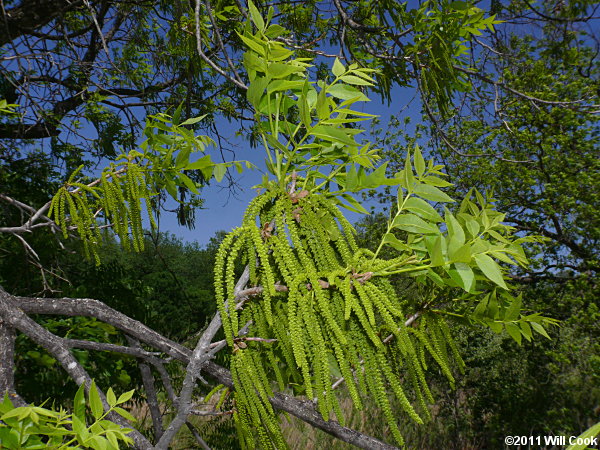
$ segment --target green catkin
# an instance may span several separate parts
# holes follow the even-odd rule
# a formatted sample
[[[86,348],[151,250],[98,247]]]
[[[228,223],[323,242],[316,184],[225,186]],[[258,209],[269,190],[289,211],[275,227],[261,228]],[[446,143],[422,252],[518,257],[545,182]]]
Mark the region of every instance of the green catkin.
[[[63,232],[63,236],[65,239],[68,238],[68,235],[66,219],[66,207],[67,199],[69,195],[68,191],[64,186],[59,192],[59,202],[58,207],[59,205],[59,216],[56,218],[60,217],[60,225]]]
[[[255,448],[253,434],[257,433],[261,445],[267,448],[272,448],[268,433],[263,420],[266,419],[267,414],[254,388],[250,382],[241,382],[248,379],[246,372],[243,369],[243,365],[237,357],[232,359],[232,363],[235,363],[236,369],[234,379],[234,384],[238,387],[236,390],[236,406],[240,415],[248,418],[249,426],[244,431],[250,439],[254,449]],[[232,375],[234,374],[232,369]]]
[[[316,262],[319,271],[326,271],[335,270],[338,266],[337,262],[327,250],[330,249],[330,241],[322,223],[315,213],[312,207],[308,202],[304,202],[304,209],[303,220],[301,224],[307,237],[307,242]]]
[[[353,295],[351,291],[352,287],[350,277],[345,277],[341,285],[341,290],[343,295],[344,301],[344,320],[349,321],[352,310],[358,306],[354,305],[355,300]]]
[[[315,385],[319,410],[325,421],[328,420],[328,403],[325,394],[329,376],[327,350],[319,320],[314,311],[312,305],[314,302],[315,292],[311,291],[304,297],[303,301],[300,305],[300,311],[305,324],[308,331],[313,351],[312,359],[314,371]]]
[[[384,322],[390,329],[393,334],[396,335],[399,333],[398,329],[399,325],[394,319],[387,306],[382,298],[382,294],[373,283],[366,283],[363,287],[368,296],[379,312],[380,316],[383,318]]]
[[[373,396],[377,405],[382,411],[393,436],[400,446],[404,446],[404,441],[397,424],[396,419],[393,414],[386,392],[382,374],[375,360],[375,357],[371,351],[365,351],[363,355],[365,363],[365,368],[367,384],[371,393]]]
[[[357,281],[353,283],[355,290],[358,294],[360,299],[360,303],[364,309],[369,322],[371,326],[375,327],[375,316],[371,299],[369,295],[367,294],[366,289],[360,282]]]
[[[452,387],[454,386],[454,378],[449,367],[448,366],[438,353],[427,337],[420,329],[416,328],[409,328],[414,333],[431,355],[440,367],[445,375],[449,381]]]
[[[302,246],[297,227],[293,220],[287,216],[286,221],[292,242],[295,247],[301,263],[315,294],[320,313],[324,316],[327,324],[332,330],[338,339],[343,343],[347,342],[346,337],[335,320],[323,293],[323,291],[319,284],[319,278],[313,263],[306,253]]]
[[[304,299],[296,286],[289,291],[288,302],[288,321],[290,325],[290,338],[292,342],[293,353],[298,367],[300,367],[303,378],[307,396],[312,399],[313,393],[309,366],[305,349],[305,344],[306,340],[304,334],[305,329],[302,325],[302,316],[298,309],[299,303]]]
[[[350,265],[354,259],[354,253],[351,249],[352,246],[349,244],[348,237],[349,235],[351,240],[352,238],[353,229],[350,224],[350,228],[346,227],[342,228],[343,234],[339,236],[337,240],[333,242],[345,265]],[[334,215],[335,205],[329,200],[325,200],[320,197],[317,201],[322,206],[331,214],[333,221],[340,216],[335,214]],[[337,220],[341,223],[341,220]]]
[[[103,173],[103,179],[105,180],[107,192],[110,192],[111,200],[112,205],[107,205],[112,209],[109,209],[105,212],[106,220],[113,224],[121,242],[121,244],[125,250],[129,251],[131,247],[128,230],[129,225],[130,212],[126,205],[125,199],[121,187],[120,182],[118,177],[113,176],[111,181],[107,180],[107,175]]]
[[[455,361],[457,362],[460,372],[464,374],[465,368],[466,366],[458,350],[457,344],[452,335],[449,328],[447,323],[444,318],[440,317],[438,320],[439,326],[445,340],[450,347]]]
[[[138,216],[136,209],[137,209],[137,205],[135,189],[135,185],[133,181],[133,168],[132,170],[129,163],[125,177],[126,199],[129,205],[129,209],[131,217],[131,222],[130,226],[131,234],[131,238],[134,250],[136,252],[140,251],[139,244],[136,233],[135,234],[134,224]]]
[[[421,409],[424,422],[431,420],[431,416],[427,405],[426,392],[429,392],[429,396],[431,394],[426,384],[422,386],[419,381],[415,368],[410,364],[406,365],[409,374],[414,391],[417,397],[417,402]]]
[[[378,297],[379,301],[383,304],[389,313],[393,316],[399,318],[403,318],[404,315],[400,307],[400,302],[396,294],[391,286],[387,286],[386,280],[377,279],[377,285],[372,279],[370,284],[374,293]]]
[[[351,398],[355,406],[358,410],[362,410],[362,404],[350,366],[350,364],[342,348],[337,341],[333,340],[332,344],[338,365],[343,376]]]
[[[259,196],[250,203],[240,228],[225,239],[215,262],[216,283],[215,289],[228,342],[231,346],[238,327],[253,319],[253,333],[264,338],[275,337],[276,343],[249,342],[247,348],[235,350],[231,364],[236,390],[236,415],[245,445],[263,448],[285,448],[276,416],[268,400],[271,393],[270,378],[276,379],[279,389],[284,389],[284,377],[279,367],[285,363],[291,380],[302,382],[307,397],[317,398],[319,414],[327,421],[333,413],[342,424],[344,419],[337,396],[333,392],[330,365],[336,363],[346,381],[354,406],[362,409],[361,394],[370,392],[381,409],[396,441],[403,443],[388,396],[393,393],[404,411],[418,422],[423,421],[406,397],[407,388],[414,389],[415,402],[423,418],[430,417],[426,402],[431,400],[431,392],[425,381],[425,348],[448,377],[449,373],[446,345],[452,346],[446,322],[422,320],[419,329],[403,327],[405,317],[394,288],[386,278],[374,277],[361,283],[353,277],[354,273],[383,271],[403,262],[403,256],[389,261],[373,260],[373,253],[357,248],[352,226],[343,216],[332,200],[318,194],[312,194],[293,203],[290,194],[272,191]],[[232,298],[235,282],[233,273],[238,261],[244,261],[251,266],[251,282],[264,288],[262,296],[250,300],[241,311],[225,311],[225,301]],[[387,346],[381,342],[388,329],[396,336]],[[287,293],[275,293],[274,285],[280,281],[287,286]],[[405,372],[406,384],[402,384],[398,375]],[[330,282],[328,289],[321,288],[320,281]]]
[[[332,200],[327,198],[324,196],[316,196],[317,202],[334,217],[337,219],[341,226],[350,250],[352,254],[358,252],[359,248],[357,245],[354,237],[355,231],[351,224],[344,216]]]
[[[367,335],[370,339],[373,344],[377,347],[382,347],[383,345],[382,341],[376,334],[368,320],[368,319],[364,312],[362,308],[358,307],[355,310],[355,314],[359,322],[362,327],[362,329]]]
[[[417,348],[414,346],[409,335],[406,327],[402,327],[400,330],[400,334],[397,339],[397,344],[405,356],[410,362],[406,365],[412,369],[421,389],[415,388],[418,392],[422,391],[426,398],[432,404],[434,400],[425,378],[425,374],[426,366],[423,366],[424,358],[424,353],[421,358],[420,356],[423,349],[422,345]]]
[[[437,321],[437,317],[431,315],[427,325],[429,325],[428,330],[431,337],[430,339],[436,350],[445,363],[448,364],[448,357],[446,345],[443,335],[439,329],[439,326]]]
[[[279,235],[273,235],[270,239],[273,245],[273,255],[284,282],[288,287],[293,282],[294,276],[293,274],[298,273],[295,258],[292,253],[287,251],[290,248],[284,243],[283,243]]]
[[[366,394],[367,390],[367,386],[363,368],[364,364],[359,357],[362,352],[364,347],[369,345],[369,341],[365,337],[360,325],[355,321],[349,321],[349,329],[350,343],[347,349],[347,356],[352,369],[354,367],[354,375],[358,385],[359,392]]]
[[[231,326],[233,337],[237,336],[239,331],[239,318],[238,313],[236,310],[236,306],[237,300],[235,296],[235,287],[236,283],[235,274],[235,268],[236,258],[244,242],[244,238],[243,234],[239,238],[235,240],[228,251],[225,269],[225,277],[226,297],[228,304],[228,315]],[[243,233],[243,228],[241,233]]]
[[[235,238],[241,233],[242,228],[235,229],[225,237],[218,249],[215,259],[214,268],[215,278],[215,295],[218,309],[220,313],[226,339],[229,346],[233,347],[233,335],[230,317],[226,307],[226,297],[224,273],[225,267],[225,260]]]
[[[271,267],[269,260],[268,251],[267,247],[261,236],[260,231],[257,227],[250,225],[250,229],[249,232],[260,263],[261,280],[263,285],[263,299],[265,306],[265,310],[267,321],[272,325],[272,317],[271,296],[275,293],[274,288],[275,282]]]
[[[271,335],[268,324],[265,319],[265,315],[262,304],[256,302],[252,307],[254,326],[255,326],[259,336],[270,339]],[[284,385],[283,377],[273,350],[274,344],[266,344],[264,345],[269,346],[260,352],[265,354],[269,365],[272,369],[277,381],[280,390],[284,390],[285,386]],[[259,352],[253,353],[251,353],[256,356]]]
[[[416,412],[408,400],[396,375],[391,370],[389,363],[385,357],[383,352],[377,352],[375,355],[378,365],[382,371],[400,403],[405,412],[418,424],[422,424],[423,422],[420,416]]]
[[[286,312],[282,310],[282,311],[278,313],[278,319],[274,321],[273,330],[277,342],[276,346],[281,352],[287,368],[293,372],[292,376],[297,375],[296,368],[297,366],[294,357],[289,336],[289,326]],[[280,309],[283,309],[283,305],[279,304]]]

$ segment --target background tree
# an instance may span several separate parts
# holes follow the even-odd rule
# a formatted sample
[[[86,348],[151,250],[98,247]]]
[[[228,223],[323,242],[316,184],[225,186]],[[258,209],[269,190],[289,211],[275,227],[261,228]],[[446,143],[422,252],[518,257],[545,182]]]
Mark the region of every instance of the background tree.
[[[554,339],[520,347],[505,339],[463,331],[460,346],[473,370],[463,378],[464,385],[440,403],[446,426],[431,433],[462,445],[500,446],[506,429],[517,430],[524,435],[555,433],[575,435],[598,421],[599,392],[594,387],[599,376],[597,336],[598,300],[598,181],[598,68],[597,3],[562,4],[544,3],[538,7],[520,1],[507,4],[495,3],[494,10],[503,21],[493,36],[476,38],[485,46],[473,54],[473,65],[479,67],[472,89],[457,98],[452,116],[445,116],[431,103],[423,103],[423,124],[413,129],[397,120],[393,120],[387,133],[380,134],[380,139],[390,150],[390,158],[405,145],[411,147],[419,143],[449,166],[449,175],[458,192],[467,192],[473,185],[492,193],[507,214],[506,221],[523,233],[536,232],[548,238],[544,244],[531,246],[528,251],[533,263],[529,270],[516,269],[511,273],[529,304],[564,321],[561,328],[550,333]],[[402,167],[403,160],[398,158],[392,169]],[[512,411],[522,411],[516,421]]]

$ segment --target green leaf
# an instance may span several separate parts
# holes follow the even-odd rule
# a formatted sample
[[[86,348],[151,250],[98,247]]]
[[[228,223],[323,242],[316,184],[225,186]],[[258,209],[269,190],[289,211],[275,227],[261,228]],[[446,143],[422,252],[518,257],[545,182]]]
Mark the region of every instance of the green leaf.
[[[131,415],[128,411],[120,407],[116,407],[115,406],[114,411],[126,419],[132,422],[135,422],[135,417]]]
[[[267,71],[267,75],[274,79],[286,78],[290,75],[294,73],[300,72],[304,72],[304,68],[299,66],[294,66],[290,64],[282,63],[269,63]],[[301,87],[303,85],[303,81],[296,81],[294,85],[289,86],[295,86],[295,88]],[[284,87],[276,90],[283,90],[288,89],[291,87]]]
[[[342,129],[331,126],[323,125],[317,125],[309,132],[314,136],[334,143],[338,142],[343,144],[355,146],[357,145],[355,140],[347,136],[347,135]]]
[[[360,213],[365,214],[369,214],[369,213],[355,198],[348,194],[342,194],[342,198],[343,198],[350,204],[348,205],[340,202],[340,205],[345,208],[351,211]]]
[[[490,296],[488,293],[482,300],[481,300],[475,309],[473,313],[473,316],[478,319],[480,319],[484,317],[487,307]]]
[[[425,184],[437,187],[448,187],[452,186],[452,183],[450,183],[438,177],[434,176],[427,176],[422,180]]]
[[[419,177],[423,175],[425,171],[426,166],[422,154],[418,145],[416,145],[414,151],[414,163],[417,174]]]
[[[542,325],[536,322],[531,321],[529,322],[531,326],[535,331],[549,339],[551,339]]]
[[[505,323],[505,328],[509,335],[520,345],[521,345],[522,339],[522,335],[519,328],[516,324],[512,323]]]
[[[464,1],[456,0],[458,1],[453,1],[450,5],[450,7],[456,10],[461,11],[467,11],[470,7],[469,3],[468,3]]]
[[[469,215],[469,217],[465,219],[465,223],[466,227],[470,234],[473,238],[477,237],[480,227],[478,222],[471,217]]]
[[[505,314],[504,320],[508,322],[509,321],[517,321],[519,318],[522,306],[522,299],[520,295],[518,297],[514,298],[511,304],[507,310]]]
[[[521,332],[525,338],[529,341],[533,340],[532,339],[532,331],[530,326],[528,322],[524,321],[520,321],[519,323],[520,329],[521,327]]]
[[[263,19],[260,13],[254,4],[251,0],[248,0],[248,6],[252,21],[256,26],[258,30],[263,31],[264,31],[265,28],[265,24]]]
[[[467,243],[460,247],[455,249],[451,253],[450,249],[450,245],[448,246],[449,250],[449,259],[454,262],[470,263],[472,258],[471,255],[471,246]]]
[[[89,400],[90,408],[95,419],[99,419],[103,415],[104,409],[101,399],[94,381],[93,380],[89,389]]]
[[[89,443],[93,445],[91,447],[95,450],[108,450],[112,447],[109,446],[110,444],[108,440],[101,436],[94,436],[89,439]]]
[[[334,97],[344,100],[356,99],[359,101],[370,101],[368,97],[364,95],[361,91],[354,87],[344,84],[339,83],[334,85],[327,88],[327,92]]]
[[[16,429],[12,428],[0,427],[0,443],[8,449],[17,449],[21,447],[20,442],[20,436]]]
[[[265,90],[267,86],[270,82],[270,79],[266,77],[256,77],[250,84],[246,94],[248,101],[257,109],[263,96]]]
[[[273,24],[269,26],[265,32],[265,36],[274,39],[283,35],[287,34],[287,30],[283,27],[277,24]]]
[[[409,197],[404,204],[404,208],[416,214],[417,214],[423,218],[436,223],[442,222],[442,218],[439,214],[429,203],[424,200],[420,198],[414,197]]]
[[[189,163],[189,157],[191,152],[191,148],[187,147],[180,150],[176,158],[175,163],[175,167],[176,169],[180,169],[188,165]]]
[[[307,128],[311,126],[312,123],[311,112],[306,96],[301,96],[298,101],[298,105],[300,116],[302,122]]]
[[[86,426],[84,422],[80,420],[77,416],[72,416],[72,426],[73,430],[77,437],[78,442],[82,445],[85,445],[85,440],[89,437],[89,433]]]
[[[257,42],[252,38],[238,33],[238,35],[246,45],[248,47],[252,50],[260,54],[261,56],[265,57],[266,55],[265,49],[262,43]]]
[[[445,262],[442,250],[442,242],[443,236],[439,235],[437,237],[433,238],[429,236],[426,239],[426,244],[430,258],[430,264],[432,267],[441,266],[445,264]]]
[[[118,400],[117,403],[118,404],[122,404],[130,400],[132,397],[135,391],[136,390],[131,390],[129,391],[124,393],[120,395]]]
[[[351,165],[346,174],[346,181],[345,190],[352,192],[358,190],[358,174],[355,166]]]
[[[115,406],[117,403],[116,397],[112,388],[109,388],[106,395],[108,404],[111,407]]]
[[[454,200],[435,186],[427,184],[417,184],[414,189],[414,193],[428,200],[438,202],[454,202]]]
[[[317,115],[320,120],[325,120],[330,118],[329,101],[326,95],[326,91],[323,88],[318,94],[316,100],[316,105]],[[309,98],[308,94],[306,98]],[[310,102],[309,100],[309,104],[311,104]]]
[[[340,77],[346,70],[344,66],[339,60],[340,59],[336,58],[335,59],[332,69],[332,73],[337,77]]]
[[[350,85],[367,86],[374,86],[372,85],[374,84],[369,81],[362,79],[362,78],[351,75],[345,75],[341,77],[340,76],[340,80]]]
[[[453,280],[462,288],[467,292],[471,292],[473,290],[475,278],[471,267],[466,264],[462,263],[454,263],[452,268],[448,269],[448,273]]]
[[[183,173],[179,173],[177,177],[178,181],[180,181],[184,186],[195,194],[199,194],[199,191],[197,186],[196,183],[191,180],[188,176]]]
[[[492,331],[498,334],[502,333],[502,332],[504,328],[502,323],[493,320],[489,320],[485,322]]]
[[[412,233],[423,234],[439,234],[439,230],[437,226],[433,224],[426,222],[419,217],[413,214],[403,214],[396,216],[392,224],[393,228],[398,228]]]
[[[588,445],[592,438],[600,435],[600,422],[599,422],[588,429],[580,435],[579,434],[578,439],[572,440],[576,443],[568,446],[566,450],[585,450],[588,446]],[[576,442],[582,442],[579,444]]]
[[[227,164],[225,163],[218,163],[220,164],[215,164],[213,172],[215,179],[217,182],[221,182],[224,176],[227,171]]]
[[[78,389],[76,393],[74,398],[73,411],[73,415],[77,416],[81,421],[85,420],[86,401],[85,398],[85,390],[84,392],[85,385],[81,384]]]
[[[178,197],[177,189],[175,184],[171,178],[166,178],[165,181],[165,187],[167,191],[175,201]]]
[[[407,244],[401,241],[395,236],[391,233],[386,233],[383,238],[382,241],[383,244],[386,244],[394,248],[399,251],[410,251],[411,249]]]
[[[203,120],[207,115],[206,114],[198,117],[196,117],[190,118],[181,123],[180,126],[192,125],[197,123]]]
[[[508,288],[505,282],[501,271],[499,266],[493,259],[488,256],[484,254],[475,254],[474,258],[479,269],[483,272],[486,277],[501,287],[508,290]]]
[[[0,415],[0,420],[4,421],[12,417],[19,417],[25,412],[24,418],[25,416],[26,418],[29,413],[29,408],[27,407],[17,407],[5,413],[1,416]]]

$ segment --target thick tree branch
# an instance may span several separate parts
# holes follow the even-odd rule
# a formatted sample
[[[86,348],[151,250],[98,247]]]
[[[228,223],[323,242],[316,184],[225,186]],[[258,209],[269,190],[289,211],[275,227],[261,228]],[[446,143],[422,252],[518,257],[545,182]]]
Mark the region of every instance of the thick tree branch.
[[[15,390],[14,381],[14,356],[15,334],[14,328],[10,326],[0,318],[0,398],[4,397],[5,393],[14,394]]]
[[[75,10],[83,4],[80,0],[24,0],[16,7],[0,11],[0,47],[29,32],[40,28],[49,23],[53,20],[69,11]]]
[[[155,436],[156,439],[160,439],[163,433],[162,416],[160,409],[153,376],[150,368],[143,359],[139,359],[138,363],[147,399],[148,406],[150,410]],[[131,336],[126,336],[129,343],[134,349],[142,350],[138,340],[130,337]]]

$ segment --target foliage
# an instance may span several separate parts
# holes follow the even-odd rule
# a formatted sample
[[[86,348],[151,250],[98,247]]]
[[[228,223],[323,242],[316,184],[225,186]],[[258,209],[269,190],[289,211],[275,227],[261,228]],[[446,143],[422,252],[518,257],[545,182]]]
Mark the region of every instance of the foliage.
[[[34,405],[15,407],[6,393],[0,408],[0,443],[8,448],[31,449],[40,449],[50,447],[60,449],[83,448],[119,450],[119,440],[126,444],[132,443],[131,439],[126,436],[131,430],[123,428],[107,419],[107,415],[116,413],[127,419],[133,419],[127,411],[118,405],[125,403],[132,397],[133,391],[126,392],[117,399],[111,388],[107,392],[107,400],[109,407],[105,412],[99,393],[93,381],[86,400],[83,384],[75,394],[73,414],[69,414],[61,409],[57,411]],[[91,417],[85,412],[88,408],[91,413]]]
[[[553,322],[538,315],[521,316],[521,299],[511,297],[499,265],[492,258],[515,264],[527,264],[520,244],[531,238],[513,238],[510,227],[502,224],[503,215],[494,211],[478,193],[479,206],[466,197],[456,217],[446,209],[444,220],[429,202],[454,202],[438,188],[450,185],[439,177],[441,166],[425,162],[419,150],[406,158],[405,168],[390,180],[385,178],[385,164],[376,169],[377,152],[355,142],[361,130],[344,126],[356,112],[345,108],[367,97],[351,84],[369,85],[370,77],[358,68],[344,66],[336,60],[332,70],[336,79],[331,83],[318,82],[318,90],[304,77],[306,61],[290,60],[292,53],[270,39],[276,31],[251,8],[256,34],[247,29],[243,39],[250,49],[245,55],[251,80],[248,96],[262,122],[257,126],[268,156],[267,165],[275,180],[265,179],[260,187],[267,189],[250,203],[241,226],[227,236],[220,247],[215,265],[216,293],[226,338],[233,349],[231,368],[236,390],[237,419],[245,445],[266,447],[285,445],[268,398],[273,395],[269,379],[274,376],[281,390],[290,382],[310,398],[315,397],[321,415],[328,421],[332,410],[341,424],[345,422],[331,384],[331,373],[342,374],[356,408],[362,408],[360,392],[372,396],[385,417],[395,439],[401,446],[404,442],[388,399],[387,384],[406,414],[420,424],[423,420],[408,400],[397,374],[399,370],[408,371],[422,416],[428,417],[427,401],[433,401],[425,379],[425,353],[430,355],[453,384],[449,354],[462,364],[441,310],[422,311],[423,305],[395,293],[388,280],[390,275],[405,274],[430,287],[425,305],[436,301],[439,289],[460,287],[465,293],[461,301],[480,302],[474,311],[463,311],[463,317],[485,323],[497,332],[505,329],[519,343],[523,335],[530,341],[533,329],[545,335],[544,325]],[[376,251],[357,248],[352,228],[339,209],[340,197],[352,191],[384,185],[400,185],[396,210]],[[261,286],[261,301],[238,301],[233,268],[238,259],[249,265],[251,285]],[[377,257],[384,244],[398,250],[395,258],[385,260]],[[403,325],[407,312],[421,315],[418,328]],[[262,339],[248,343],[244,337],[251,322]],[[294,106],[300,116],[300,123],[291,124],[287,116]],[[407,232],[403,242],[395,236],[394,230]],[[285,282],[285,288],[278,288],[277,280]],[[446,232],[441,232],[438,224],[443,222]]]
[[[526,2],[515,1],[504,5],[496,3],[498,18],[508,21],[497,34],[487,40],[490,48],[473,55],[481,77],[473,83],[474,91],[464,93],[456,102],[455,116],[446,120],[436,114],[435,105],[424,105],[422,121],[413,127],[395,118],[389,122],[388,132],[378,136],[378,144],[385,146],[391,172],[404,166],[404,151],[427,141],[427,154],[443,160],[446,165],[453,195],[462,195],[474,187],[494,194],[498,208],[506,213],[504,222],[513,226],[518,235],[533,232],[547,237],[546,241],[525,244],[526,253],[532,264],[526,268],[513,266],[510,271],[512,282],[522,295],[523,303],[533,310],[561,320],[561,329],[548,332],[552,340],[541,340],[517,346],[499,336],[461,328],[457,333],[460,352],[469,368],[455,394],[443,395],[438,403],[440,426],[427,432],[441,441],[429,441],[429,446],[439,446],[439,442],[457,442],[456,449],[466,446],[493,447],[501,445],[507,430],[521,435],[552,434],[576,435],[596,421],[600,399],[597,387],[599,347],[595,342],[598,334],[598,195],[598,125],[597,117],[598,61],[594,45],[594,25],[584,25],[597,6],[596,2],[580,2],[556,7],[547,2],[530,9]],[[516,16],[527,25],[517,27],[514,20]],[[393,195],[387,193],[386,204],[395,202]],[[366,233],[379,229],[369,223]],[[444,380],[434,380],[432,390]]]
[[[567,278],[590,271],[598,273],[597,251],[600,199],[596,187],[600,183],[597,153],[600,131],[597,118],[599,77],[600,73],[591,31],[574,23],[549,20],[530,30],[497,36],[494,43],[496,52],[487,52],[480,57],[486,61],[480,72],[483,79],[476,84],[478,95],[465,94],[461,102],[461,108],[444,126],[427,116],[425,120],[431,127],[431,135],[437,138],[431,152],[445,161],[449,175],[460,182],[457,188],[463,192],[473,187],[495,193],[500,208],[506,212],[506,221],[520,231],[539,234],[550,239],[544,246],[531,248],[535,255],[531,276]],[[578,18],[584,18],[593,5],[582,1]],[[502,85],[491,85],[488,81],[496,77],[502,81]],[[499,89],[508,85],[519,95]],[[517,1],[508,8],[519,6]]]
[[[180,112],[179,108],[173,117],[161,113],[149,118],[144,133],[146,139],[140,146],[141,152],[133,150],[116,158],[119,163],[113,163],[102,171],[99,180],[86,184],[75,179],[84,166],[79,167],[54,196],[48,213],[62,229],[64,237],[68,236],[68,222],[78,231],[86,257],[93,256],[99,265],[100,260],[97,248],[102,240],[96,217],[101,213],[106,223],[110,223],[126,250],[131,246],[135,251],[143,250],[142,214],[144,210],[152,228],[156,228],[153,206],[157,207],[159,194],[164,188],[176,202],[185,203],[178,194],[177,188],[182,188],[197,196],[203,183],[212,177],[221,182],[228,166],[235,165],[240,170],[244,169],[240,162],[224,163],[213,163],[210,155],[206,155],[194,162],[190,162],[190,155],[196,152],[205,152],[205,147],[213,141],[205,136],[197,136],[185,126],[199,122],[201,118],[188,119],[179,124]],[[201,181],[193,181],[185,172],[197,169]],[[192,198],[187,204],[198,206],[198,198]],[[141,206],[144,199],[145,207]]]

